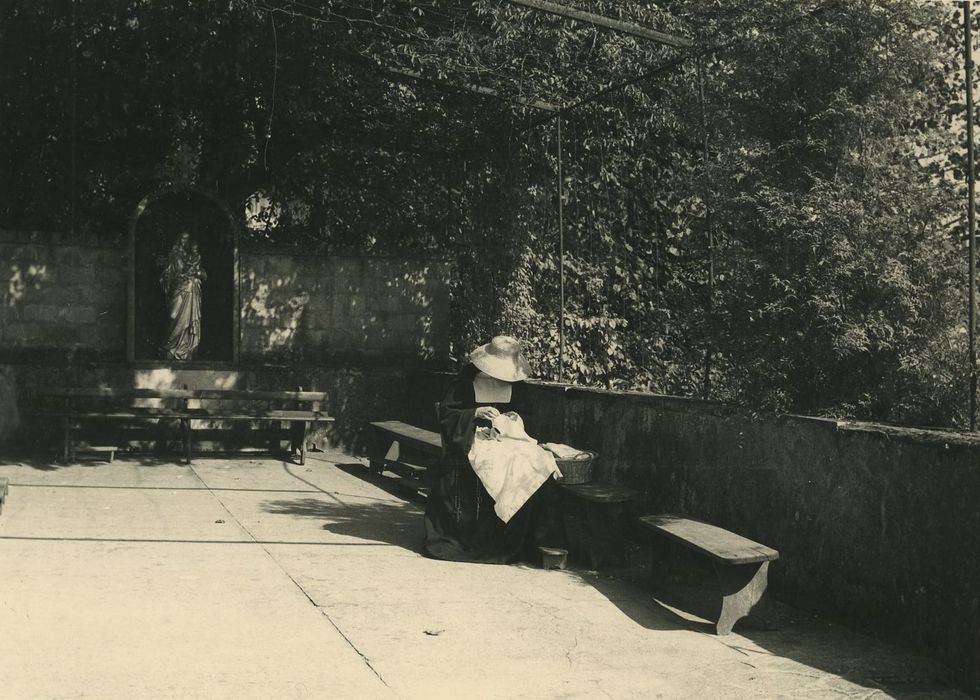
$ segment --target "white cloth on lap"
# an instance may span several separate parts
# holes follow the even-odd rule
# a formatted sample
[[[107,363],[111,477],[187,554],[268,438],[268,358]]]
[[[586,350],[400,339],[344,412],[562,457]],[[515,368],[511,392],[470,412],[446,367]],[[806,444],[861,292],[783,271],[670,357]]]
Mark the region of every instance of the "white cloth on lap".
[[[512,418],[506,414],[497,417],[493,422],[494,430],[477,430],[468,458],[476,474],[495,503],[494,510],[498,517],[506,524],[550,476],[560,477],[561,473],[552,454],[538,445],[524,430],[523,421],[519,416]]]

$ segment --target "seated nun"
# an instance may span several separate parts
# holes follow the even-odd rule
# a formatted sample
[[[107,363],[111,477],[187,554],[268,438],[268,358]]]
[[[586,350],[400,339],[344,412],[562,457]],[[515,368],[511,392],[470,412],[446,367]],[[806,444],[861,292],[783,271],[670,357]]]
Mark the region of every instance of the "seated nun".
[[[560,475],[553,454],[539,446],[536,440],[526,434],[524,423],[527,409],[525,381],[531,372],[518,340],[509,336],[498,336],[469,353],[469,362],[457,373],[440,407],[441,435],[446,457],[445,464],[426,502],[424,552],[437,559],[490,563],[507,563],[535,557],[537,547],[555,539],[543,513],[544,486]]]

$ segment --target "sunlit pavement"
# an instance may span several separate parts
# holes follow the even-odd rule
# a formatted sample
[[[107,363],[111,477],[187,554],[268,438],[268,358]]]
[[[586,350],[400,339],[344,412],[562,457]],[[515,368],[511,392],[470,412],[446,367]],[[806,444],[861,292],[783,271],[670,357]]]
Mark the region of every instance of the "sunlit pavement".
[[[62,466],[41,458],[0,460],[0,477],[10,478],[10,493],[0,518],[0,697],[7,698],[535,698],[943,698],[966,697],[948,688],[943,670],[925,659],[777,605],[779,629],[768,630],[746,623],[727,638],[714,636],[703,622],[659,604],[643,585],[596,573],[437,562],[418,555],[422,527],[420,507],[381,487],[358,460],[338,453],[314,453],[303,467],[258,455],[198,459],[191,467],[150,457]]]

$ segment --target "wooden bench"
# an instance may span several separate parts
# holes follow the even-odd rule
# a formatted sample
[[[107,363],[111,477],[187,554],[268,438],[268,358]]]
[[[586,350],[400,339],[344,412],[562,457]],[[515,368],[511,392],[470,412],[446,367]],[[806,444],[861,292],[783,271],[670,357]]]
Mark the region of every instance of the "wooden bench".
[[[398,421],[369,422],[367,449],[370,469],[379,475],[388,470],[398,475],[396,482],[424,497],[428,493],[429,489],[426,473],[429,467],[443,464],[443,449],[439,433],[414,426]]]
[[[38,392],[38,408],[30,414],[40,418],[57,418],[61,424],[63,462],[74,460],[72,432],[80,420],[144,422],[148,421],[175,420],[179,422],[185,460],[191,463],[194,421],[232,422],[243,421],[290,423],[288,436],[293,452],[298,452],[300,465],[305,463],[307,435],[312,424],[333,422],[321,409],[327,398],[322,392],[290,391],[270,391],[161,389],[64,388],[52,388]],[[277,453],[282,437],[281,427],[271,430],[270,448]]]
[[[630,488],[603,482],[593,482],[582,484],[564,484],[558,483],[558,491],[567,505],[563,507],[565,532],[571,547],[580,558],[584,557],[591,569],[597,569],[611,559],[624,559],[631,505],[639,498],[639,493]],[[574,512],[584,510],[586,529],[577,526]]]
[[[638,518],[640,524],[654,534],[653,567],[651,573],[655,580],[666,570],[670,544],[674,543],[709,558],[714,570],[721,599],[721,607],[716,626],[717,635],[728,635],[737,621],[747,615],[760,600],[766,590],[769,562],[777,559],[779,555],[776,550],[716,526],[673,515],[649,515]]]
[[[8,492],[8,478],[0,478],[0,513],[2,513],[3,506],[5,502]]]
[[[565,504],[553,504],[564,512],[562,520],[567,539],[573,539],[574,554],[594,568],[622,553],[626,539],[624,530],[628,523],[630,505],[640,496],[632,489],[607,483],[559,484],[556,489]],[[424,497],[430,491],[426,473],[429,468],[443,464],[443,447],[439,433],[398,421],[370,422],[367,444],[369,468],[379,476],[387,470],[397,475],[396,483]],[[581,528],[576,520],[577,511],[583,511],[586,526]]]

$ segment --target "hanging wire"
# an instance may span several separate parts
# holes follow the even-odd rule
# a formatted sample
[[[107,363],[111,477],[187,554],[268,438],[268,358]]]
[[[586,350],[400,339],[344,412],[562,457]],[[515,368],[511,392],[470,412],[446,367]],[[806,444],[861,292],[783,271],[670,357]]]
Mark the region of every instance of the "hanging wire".
[[[71,166],[70,189],[70,238],[74,244],[76,225],[77,191],[77,154],[76,143],[77,139],[76,130],[77,102],[77,57],[76,0],[72,0],[71,45],[70,49],[71,75],[70,122],[70,160]]]
[[[560,116],[556,121],[557,125],[557,176],[558,210],[559,258],[560,291],[559,316],[559,340],[558,381],[562,383],[564,374],[565,336],[565,255],[563,219],[563,182],[562,159],[562,120]]]
[[[272,88],[270,102],[270,108],[263,153],[263,168],[268,171],[267,157],[269,146],[272,136],[272,128],[275,106],[275,101],[277,84],[278,64],[278,44],[277,31],[275,21],[274,12],[270,11],[269,14],[272,30],[274,42],[274,67]]]

